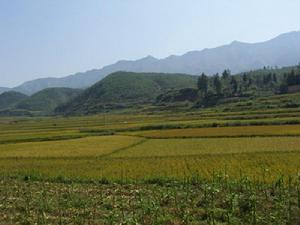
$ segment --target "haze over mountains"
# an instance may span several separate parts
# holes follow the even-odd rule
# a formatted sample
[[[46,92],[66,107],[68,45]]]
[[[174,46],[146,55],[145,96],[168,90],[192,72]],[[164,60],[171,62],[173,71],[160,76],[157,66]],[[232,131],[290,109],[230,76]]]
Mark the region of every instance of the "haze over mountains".
[[[94,84],[109,74],[119,71],[142,72],[182,73],[194,75],[198,75],[203,72],[210,75],[219,72],[219,73],[226,69],[230,69],[233,73],[237,73],[261,68],[265,66],[278,67],[297,65],[300,61],[300,31],[282,34],[275,38],[268,41],[253,44],[234,41],[230,44],[215,48],[207,49],[200,51],[192,51],[180,56],[172,56],[162,59],[157,59],[151,56],[146,57],[135,61],[128,61],[124,60],[100,69],[84,72],[61,78],[47,78],[39,79],[27,82],[17,87],[12,90],[28,94],[32,94],[46,88],[53,87],[63,87],[84,89]],[[0,87],[0,93],[6,90]]]

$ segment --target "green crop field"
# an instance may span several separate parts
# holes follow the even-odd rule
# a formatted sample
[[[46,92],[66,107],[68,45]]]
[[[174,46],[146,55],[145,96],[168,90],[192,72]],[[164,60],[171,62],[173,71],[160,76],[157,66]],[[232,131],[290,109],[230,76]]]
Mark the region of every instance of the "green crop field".
[[[232,224],[299,224],[300,206],[300,112],[296,109],[278,109],[226,112],[217,109],[175,113],[167,112],[147,114],[142,112],[129,114],[125,112],[79,117],[68,117],[0,118],[0,224]]]

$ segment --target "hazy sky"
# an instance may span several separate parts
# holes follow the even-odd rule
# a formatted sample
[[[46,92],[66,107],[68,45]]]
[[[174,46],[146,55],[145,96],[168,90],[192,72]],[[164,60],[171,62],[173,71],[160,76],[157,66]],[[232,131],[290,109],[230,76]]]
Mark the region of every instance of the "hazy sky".
[[[250,42],[257,42],[272,38],[282,33],[300,29],[300,0],[151,0],[0,0],[0,86],[14,86],[31,79],[52,76],[58,77],[107,65],[122,59],[135,59],[150,55],[160,58],[173,54],[182,54],[191,50],[197,50],[229,43],[235,40]]]

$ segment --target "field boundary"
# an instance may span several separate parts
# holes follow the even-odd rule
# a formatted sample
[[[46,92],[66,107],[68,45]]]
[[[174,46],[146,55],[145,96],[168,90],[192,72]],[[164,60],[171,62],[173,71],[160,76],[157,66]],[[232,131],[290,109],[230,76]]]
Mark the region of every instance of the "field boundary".
[[[100,156],[96,157],[92,156],[68,157],[70,156],[62,157],[0,157],[0,161],[9,160],[41,160],[45,161],[50,160],[79,160],[77,161],[84,160],[124,160],[147,159],[155,159],[178,158],[191,158],[195,157],[199,158],[203,158],[226,156],[240,156],[265,154],[300,154],[300,148],[299,150],[289,151],[258,151],[238,153],[210,153],[198,154],[180,155],[176,155],[154,156],[136,156],[128,157],[130,156],[118,157],[109,157],[112,155],[117,153],[121,151],[124,151],[135,146],[137,146],[144,143],[149,140],[146,139],[132,145],[118,149],[113,152]]]
[[[72,140],[90,137],[110,136],[112,136],[116,134],[111,132],[110,132],[108,133],[89,133],[83,134],[85,133],[80,133],[73,135],[65,136],[61,136],[43,137],[36,138],[20,139],[10,140],[0,141],[0,147],[1,145],[10,144],[29,143],[34,142],[42,142],[59,141]],[[119,136],[121,136],[120,134]]]
[[[143,139],[139,141],[128,146],[123,147],[115,150],[109,153],[101,155],[101,156],[96,157],[96,159],[99,159],[108,158],[112,155],[118,153],[122,151],[126,151],[128,149],[135,147],[144,143],[149,140],[147,138],[143,138]],[[122,136],[121,134],[120,136]],[[124,134],[123,136],[125,136]]]
[[[48,137],[42,138],[44,137],[39,138],[35,138],[21,139],[12,140],[0,141],[0,145],[11,144],[25,143],[38,142],[62,141],[66,140],[79,139],[91,136],[93,135],[75,135],[73,136],[58,136]]]
[[[213,157],[218,156],[216,157],[225,156],[234,156],[244,156],[251,155],[256,154],[254,155],[273,154],[300,154],[300,148],[299,150],[289,151],[255,151],[251,152],[235,153],[208,153],[200,154],[180,155],[175,155],[155,156],[135,156],[131,157],[127,156],[122,157],[118,157],[108,158],[111,160],[119,160],[128,159],[126,160],[135,159],[156,159],[175,158],[183,158],[183,159],[187,158],[191,158],[195,157],[200,158],[206,158]]]
[[[300,137],[300,134],[285,134],[271,135],[273,134],[267,135],[231,135],[233,136],[227,135],[209,136],[179,136],[161,137],[146,136],[140,135],[132,135],[128,134],[128,136],[143,138],[150,139],[208,139],[227,138],[257,138],[262,137],[260,138],[275,137]]]

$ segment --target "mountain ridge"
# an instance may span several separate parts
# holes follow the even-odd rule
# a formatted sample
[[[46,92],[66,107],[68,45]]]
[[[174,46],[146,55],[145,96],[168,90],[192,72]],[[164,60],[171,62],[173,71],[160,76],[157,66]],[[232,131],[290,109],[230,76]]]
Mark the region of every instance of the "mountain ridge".
[[[92,85],[110,74],[118,71],[137,72],[175,73],[181,73],[194,75],[198,75],[203,72],[210,75],[218,72],[219,73],[228,68],[233,73],[238,73],[261,68],[265,66],[276,67],[282,67],[295,65],[300,62],[300,31],[293,31],[291,32],[282,34],[270,40],[254,43],[249,43],[234,41],[229,44],[220,46],[213,48],[208,48],[198,51],[190,51],[182,55],[171,55],[165,58],[159,59],[152,56],[147,56],[137,60],[121,60],[113,64],[105,66],[100,69],[94,69],[60,78],[42,78],[26,82],[12,89],[26,94],[32,94],[45,88],[54,87],[63,87],[84,89]]]

